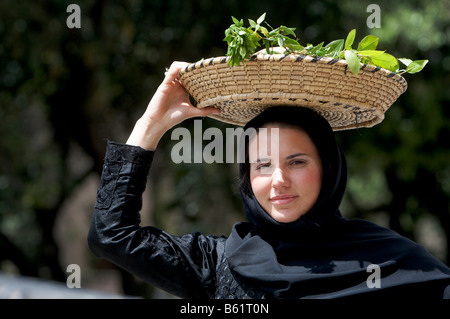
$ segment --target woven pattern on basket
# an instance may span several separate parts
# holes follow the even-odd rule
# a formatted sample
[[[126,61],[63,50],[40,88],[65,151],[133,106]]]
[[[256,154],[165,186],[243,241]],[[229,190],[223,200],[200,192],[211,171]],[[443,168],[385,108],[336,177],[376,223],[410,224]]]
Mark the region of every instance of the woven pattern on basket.
[[[197,107],[203,108],[212,106],[221,109],[221,114],[211,116],[221,121],[238,125],[243,125],[268,107],[279,105],[307,107],[313,109],[327,119],[334,130],[341,130],[362,127],[371,127],[384,119],[384,114],[388,109],[407,88],[407,81],[400,75],[374,66],[362,64],[361,69],[357,76],[350,72],[345,60],[297,55],[276,55],[256,54],[239,66],[231,67],[227,64],[229,57],[219,57],[202,60],[187,66],[179,71],[179,79],[197,103]]]

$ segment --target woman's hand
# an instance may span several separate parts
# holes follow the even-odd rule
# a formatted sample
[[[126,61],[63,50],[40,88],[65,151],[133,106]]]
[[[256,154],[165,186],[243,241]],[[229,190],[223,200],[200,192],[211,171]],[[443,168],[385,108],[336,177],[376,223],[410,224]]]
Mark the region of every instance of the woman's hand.
[[[176,78],[180,69],[188,64],[184,62],[173,62],[166,75],[147,107],[146,111],[141,118],[137,121],[133,131],[127,141],[127,144],[139,146],[145,149],[155,149],[161,137],[169,130],[186,119],[194,117],[202,117],[221,112],[215,108],[208,108],[200,109],[195,107],[190,103],[188,94],[184,88]]]

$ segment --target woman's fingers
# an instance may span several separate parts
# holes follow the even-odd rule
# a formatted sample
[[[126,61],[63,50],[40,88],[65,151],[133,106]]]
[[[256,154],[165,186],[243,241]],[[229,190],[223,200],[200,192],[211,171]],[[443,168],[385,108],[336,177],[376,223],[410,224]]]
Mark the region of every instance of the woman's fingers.
[[[203,109],[191,106],[189,108],[189,116],[190,118],[195,117],[204,117],[209,116],[215,114],[219,114],[220,112],[220,110],[216,108],[212,107],[204,108]]]
[[[188,65],[188,63],[184,62],[176,61],[172,63],[169,69],[166,69],[165,76],[163,83],[167,84],[171,83],[175,80],[176,80],[178,76],[178,72],[184,67]]]
[[[212,107],[202,109],[192,106],[189,101],[187,93],[186,94],[185,90],[183,96],[188,99],[183,102],[185,103],[180,103],[179,106],[185,107],[185,118],[199,117],[203,117],[211,115],[220,113],[220,110]],[[176,61],[171,64],[169,69],[165,73],[165,77],[162,84],[171,85],[176,84],[182,86],[182,84],[177,81],[179,71],[183,68],[189,64],[185,62]],[[175,80],[179,83],[174,83]],[[171,96],[173,93],[171,91]]]

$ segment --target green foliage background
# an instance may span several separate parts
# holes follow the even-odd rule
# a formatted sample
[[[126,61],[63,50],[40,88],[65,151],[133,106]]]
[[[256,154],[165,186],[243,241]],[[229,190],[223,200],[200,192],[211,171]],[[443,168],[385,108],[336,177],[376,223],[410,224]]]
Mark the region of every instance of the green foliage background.
[[[91,256],[85,240],[95,197],[95,186],[90,196],[75,196],[91,179],[96,186],[102,167],[106,138],[123,143],[163,77],[165,68],[175,60],[194,62],[203,58],[225,55],[224,31],[231,23],[231,17],[256,19],[265,11],[272,26],[285,25],[295,28],[301,43],[317,43],[345,37],[354,27],[359,35],[373,34],[380,37],[379,47],[388,49],[394,56],[405,56],[414,60],[429,59],[429,63],[420,74],[405,75],[409,88],[387,112],[385,121],[373,128],[336,133],[347,154],[350,168],[350,179],[342,210],[346,217],[371,219],[425,245],[435,256],[448,264],[450,245],[450,89],[450,0],[383,1],[325,0],[306,1],[282,0],[275,1],[213,0],[55,1],[22,1],[2,0],[0,8],[0,271],[65,281],[67,263],[82,263],[84,286],[95,285],[97,274],[106,269],[115,270],[114,266]],[[196,164],[174,165],[170,159],[170,150],[174,143],[168,134],[160,144],[145,197],[150,202],[143,214],[144,220],[176,234],[199,230],[205,233],[228,234],[233,223],[243,218],[239,197],[234,193],[238,167],[232,164]],[[117,269],[120,291],[127,294],[154,297],[152,287]],[[75,197],[82,206],[74,218],[84,225],[79,232],[73,224],[59,221]],[[73,2],[81,7],[81,29],[68,29],[66,7]],[[371,13],[365,10],[370,3],[379,4],[381,11],[381,29],[368,29],[365,22]],[[202,125],[225,128],[230,126],[205,118]],[[73,246],[79,247],[82,253],[71,255]],[[181,124],[192,129],[193,119]],[[66,235],[59,239],[57,233]]]

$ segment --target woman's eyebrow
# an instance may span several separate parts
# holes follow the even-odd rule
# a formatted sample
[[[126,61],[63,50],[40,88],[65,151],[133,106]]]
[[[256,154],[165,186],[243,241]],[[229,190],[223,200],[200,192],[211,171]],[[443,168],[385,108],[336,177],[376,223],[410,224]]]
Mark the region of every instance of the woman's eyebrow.
[[[251,163],[267,163],[271,161],[271,158],[269,157],[264,157],[260,158],[255,159],[257,160],[251,161]],[[297,153],[290,155],[285,158],[288,160],[301,156],[309,156],[308,154],[304,153]]]
[[[304,153],[297,153],[290,155],[285,158],[288,159],[288,160],[299,156],[309,156],[308,154]]]

